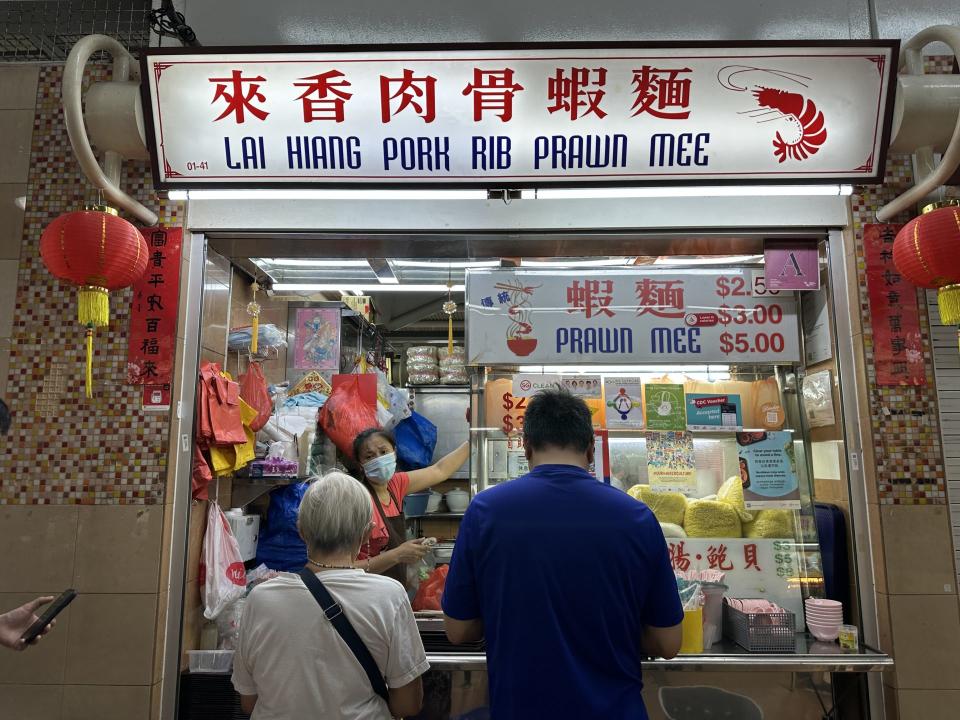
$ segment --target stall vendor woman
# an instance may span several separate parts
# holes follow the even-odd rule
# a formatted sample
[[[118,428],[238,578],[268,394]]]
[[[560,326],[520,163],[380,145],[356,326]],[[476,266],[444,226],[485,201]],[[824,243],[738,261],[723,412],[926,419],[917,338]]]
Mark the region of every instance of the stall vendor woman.
[[[432,466],[407,472],[396,472],[396,445],[392,434],[379,429],[368,429],[358,435],[353,443],[354,456],[362,467],[362,480],[370,493],[374,507],[373,520],[374,526],[368,547],[361,548],[359,559],[368,571],[389,576],[406,585],[406,565],[420,559],[430,550],[421,539],[406,541],[405,520],[402,509],[403,498],[408,494],[425,490],[450,478],[467,460],[470,446],[466,442]]]

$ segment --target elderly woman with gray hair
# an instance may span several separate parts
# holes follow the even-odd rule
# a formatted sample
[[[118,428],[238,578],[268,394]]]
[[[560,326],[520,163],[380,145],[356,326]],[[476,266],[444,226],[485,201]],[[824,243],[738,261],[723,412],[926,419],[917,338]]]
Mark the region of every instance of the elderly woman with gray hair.
[[[308,567],[298,575],[285,573],[256,587],[246,601],[234,663],[233,684],[241,696],[241,707],[256,720],[287,720],[305,718],[353,718],[366,720],[414,715],[421,709],[423,696],[421,676],[429,668],[406,592],[396,580],[359,570],[355,565],[361,546],[368,540],[372,527],[372,508],[367,490],[355,479],[343,473],[332,473],[313,482],[302,499],[297,523],[308,550]]]

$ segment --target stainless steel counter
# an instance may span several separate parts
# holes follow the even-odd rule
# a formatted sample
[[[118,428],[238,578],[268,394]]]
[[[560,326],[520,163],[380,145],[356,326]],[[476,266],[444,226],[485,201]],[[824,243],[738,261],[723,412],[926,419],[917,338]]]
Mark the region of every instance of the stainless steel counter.
[[[881,671],[893,667],[893,658],[865,646],[856,652],[843,651],[836,643],[821,643],[804,634],[797,634],[796,653],[749,653],[728,639],[724,639],[709,651],[701,654],[682,655],[670,660],[652,659],[643,662],[643,668],[676,671],[708,671],[741,672],[767,671],[860,673]],[[458,652],[453,645],[450,652],[427,652],[427,658],[434,669],[455,670],[480,670],[486,668],[486,655],[482,652]],[[442,619],[438,615],[430,617],[418,617],[417,622],[422,634],[433,636],[442,632]]]

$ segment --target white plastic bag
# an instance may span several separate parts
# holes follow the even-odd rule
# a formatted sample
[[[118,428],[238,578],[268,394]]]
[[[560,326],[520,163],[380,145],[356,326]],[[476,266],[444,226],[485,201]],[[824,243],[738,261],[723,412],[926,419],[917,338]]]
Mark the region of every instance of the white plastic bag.
[[[215,619],[227,606],[244,596],[246,589],[246,573],[237,542],[233,535],[224,513],[216,502],[210,501],[209,506],[207,524],[200,569],[201,594],[204,605],[204,616],[210,620]]]

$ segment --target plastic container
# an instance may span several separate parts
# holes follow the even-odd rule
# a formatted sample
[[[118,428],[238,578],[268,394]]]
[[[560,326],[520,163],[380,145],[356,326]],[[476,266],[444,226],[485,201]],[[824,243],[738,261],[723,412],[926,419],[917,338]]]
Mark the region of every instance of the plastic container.
[[[703,608],[697,608],[693,610],[685,610],[682,625],[682,639],[680,651],[681,654],[693,654],[702,653],[704,649],[704,639]]]
[[[403,503],[403,507],[404,515],[408,517],[416,517],[425,515],[427,512],[427,507],[432,493],[428,491],[406,494]]]
[[[430,495],[427,506],[426,510],[427,514],[437,512],[438,509],[443,496],[440,492],[430,491]]]
[[[252,560],[256,555],[257,544],[259,532],[260,515],[245,515],[242,508],[233,508],[225,512],[226,517],[234,536],[237,541],[242,561]]]
[[[785,610],[781,613],[744,613],[734,608],[729,603],[724,603],[724,631],[727,636],[749,652],[796,653],[796,629],[794,613]]]
[[[725,595],[728,589],[726,585],[718,583],[704,583],[700,586],[704,596],[703,617],[703,643],[705,651],[711,649],[714,643],[720,640],[722,633],[723,609]]]
[[[226,674],[231,673],[234,655],[234,650],[196,650],[187,652],[189,659],[189,672],[196,674]]]

